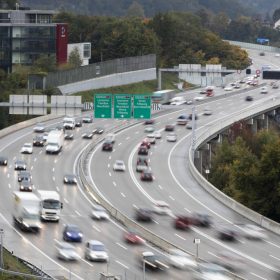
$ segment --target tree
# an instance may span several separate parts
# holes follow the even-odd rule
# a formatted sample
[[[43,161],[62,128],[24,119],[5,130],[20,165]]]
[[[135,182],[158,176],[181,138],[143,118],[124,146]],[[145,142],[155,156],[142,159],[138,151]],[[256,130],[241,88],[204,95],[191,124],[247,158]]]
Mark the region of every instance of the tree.
[[[41,72],[52,72],[56,70],[56,59],[54,55],[42,55],[36,60],[35,60],[32,66],[32,71],[36,73]]]
[[[73,67],[77,67],[81,66],[83,61],[82,60],[80,56],[79,51],[77,47],[74,47],[74,48],[69,55],[68,62],[71,65],[73,65]]]
[[[0,8],[3,9],[14,9],[16,5],[16,3],[19,1],[15,0],[0,0]]]
[[[273,14],[272,18],[274,23],[278,21],[280,18],[280,8],[278,9],[276,9]]]
[[[132,3],[127,10],[127,16],[134,17],[139,17],[143,18],[145,17],[145,13],[143,8],[137,1],[133,1]]]

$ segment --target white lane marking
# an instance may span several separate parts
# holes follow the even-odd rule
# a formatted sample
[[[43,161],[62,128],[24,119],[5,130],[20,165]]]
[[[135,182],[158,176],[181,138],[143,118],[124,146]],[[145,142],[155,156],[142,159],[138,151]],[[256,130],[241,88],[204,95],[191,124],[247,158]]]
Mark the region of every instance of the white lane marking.
[[[115,187],[117,186],[115,185],[117,185],[115,181],[112,182]]]
[[[117,242],[116,243],[117,245],[126,250],[128,249],[123,245]]]
[[[124,193],[121,192],[121,195],[125,198],[126,197]]]
[[[55,177],[52,177],[53,181],[55,181]]]
[[[39,154],[42,154],[43,150],[40,150]]]
[[[7,177],[8,178],[10,178],[10,174],[8,172]]]
[[[153,220],[154,223],[159,224],[156,220]]]
[[[164,188],[160,185],[157,186],[162,190]]]
[[[36,156],[34,159],[34,162],[38,161],[37,160]]]
[[[276,257],[272,255],[268,255],[271,257],[279,261],[280,261],[280,258]]]
[[[55,158],[54,163],[57,163],[57,159],[56,160]]]
[[[92,226],[96,231],[101,232],[101,230],[97,227],[93,225]]]
[[[190,213],[191,213],[191,210],[190,210],[186,208],[183,209],[185,210]]]
[[[31,166],[31,170],[33,170],[33,166]]]
[[[8,186],[11,190],[11,184],[8,184]]]
[[[111,160],[111,158],[113,157],[109,156],[109,160]]]
[[[64,199],[65,203],[67,203],[68,205],[69,201],[65,198]]]
[[[125,269],[129,270],[129,267],[120,262],[121,261],[115,260],[115,262],[119,264],[125,268]]]
[[[133,207],[137,209],[139,208],[134,204],[133,203]]]
[[[151,161],[150,157],[148,160],[149,164]]]
[[[110,168],[110,164],[108,164],[108,168]]]
[[[265,240],[264,239],[265,242],[280,249],[280,246],[277,245],[269,241]]]
[[[122,145],[122,143],[119,143],[118,146]]]
[[[174,201],[176,200],[171,196],[169,196],[170,199]]]
[[[80,258],[81,260],[90,266],[93,267],[93,265],[86,260],[82,258]]]
[[[219,256],[209,251],[208,250],[208,254],[209,254],[217,258],[221,258]]]
[[[60,190],[58,186],[56,186],[57,191],[59,192]]]
[[[126,140],[129,140],[130,139],[129,135],[127,138],[126,136]]]
[[[136,131],[135,134],[139,134],[139,131]]]
[[[172,120],[173,118],[174,117],[170,117],[169,119],[168,117],[168,120]]]
[[[55,168],[53,168],[52,171],[55,172]]]
[[[252,272],[249,273],[254,276],[255,276],[260,279],[267,280],[267,278],[264,278]]]
[[[153,152],[150,152],[150,154],[151,156]]]
[[[81,215],[76,209],[75,212],[78,216],[82,216]]]
[[[186,239],[178,234],[176,232],[174,235],[181,239],[185,241]]]

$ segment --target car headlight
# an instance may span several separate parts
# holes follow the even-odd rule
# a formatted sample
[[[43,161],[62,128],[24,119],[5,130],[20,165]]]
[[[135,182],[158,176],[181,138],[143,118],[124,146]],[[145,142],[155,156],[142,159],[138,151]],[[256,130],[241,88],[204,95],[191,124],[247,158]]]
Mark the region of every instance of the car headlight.
[[[4,164],[7,164],[7,160],[6,161],[5,159]]]
[[[82,233],[78,233],[79,237],[83,237],[83,234]]]
[[[68,182],[68,179],[66,178],[63,179],[65,180],[63,181]]]
[[[32,190],[32,188],[33,187],[29,186],[29,190]]]
[[[69,232],[66,232],[66,235],[70,237],[73,235]]]
[[[24,187],[22,186],[20,186],[21,191]]]

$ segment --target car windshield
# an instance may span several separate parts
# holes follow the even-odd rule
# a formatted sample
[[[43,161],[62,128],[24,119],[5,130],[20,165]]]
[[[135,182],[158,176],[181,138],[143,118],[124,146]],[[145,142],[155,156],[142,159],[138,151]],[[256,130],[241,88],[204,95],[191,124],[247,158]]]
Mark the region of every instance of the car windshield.
[[[100,244],[96,245],[97,244],[91,244],[90,246],[91,250],[96,251],[105,251],[105,249],[104,245]]]
[[[43,208],[46,209],[60,209],[61,207],[60,202],[56,200],[48,199],[50,200],[44,200],[43,203]]]
[[[68,226],[67,229],[67,231],[75,232],[79,232],[80,231],[78,227],[76,226]]]
[[[31,144],[24,144],[23,148],[24,147],[28,147],[27,148],[31,147]]]

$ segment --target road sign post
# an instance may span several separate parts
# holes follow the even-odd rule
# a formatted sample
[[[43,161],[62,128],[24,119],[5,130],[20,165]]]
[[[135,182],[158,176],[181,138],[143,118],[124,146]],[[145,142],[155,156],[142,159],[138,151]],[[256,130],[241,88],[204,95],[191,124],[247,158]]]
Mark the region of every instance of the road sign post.
[[[134,111],[133,115],[135,119],[150,119],[151,117],[151,96],[149,95],[134,95]]]
[[[94,117],[97,118],[112,118],[112,94],[100,93],[98,93],[94,95]]]
[[[115,94],[114,97],[114,118],[121,119],[130,119],[131,117],[132,112],[131,109],[131,95],[129,94]]]
[[[196,238],[194,240],[194,244],[196,244],[196,261],[198,261],[198,246],[200,243],[200,239]]]

